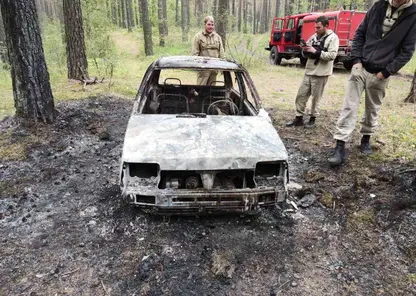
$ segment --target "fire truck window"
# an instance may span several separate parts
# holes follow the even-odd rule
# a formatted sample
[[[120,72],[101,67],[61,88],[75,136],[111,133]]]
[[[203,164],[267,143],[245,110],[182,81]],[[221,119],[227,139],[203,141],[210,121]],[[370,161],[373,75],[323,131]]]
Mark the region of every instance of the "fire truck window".
[[[275,19],[274,28],[276,30],[282,30],[283,28],[283,20],[278,20],[280,19],[276,20]]]
[[[303,24],[303,19],[299,20],[298,26],[296,30],[295,43],[298,44],[300,43],[301,35]]]
[[[293,29],[294,27],[294,19],[289,19],[287,26],[287,29]]]

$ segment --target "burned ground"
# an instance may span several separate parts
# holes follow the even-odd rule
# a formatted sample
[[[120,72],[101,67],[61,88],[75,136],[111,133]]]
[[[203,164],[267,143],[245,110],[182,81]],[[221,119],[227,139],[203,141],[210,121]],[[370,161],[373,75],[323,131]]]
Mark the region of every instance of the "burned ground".
[[[416,291],[416,225],[414,173],[409,166],[398,161],[386,162],[361,158],[356,146],[349,146],[349,163],[337,169],[330,169],[325,162],[332,142],[328,127],[321,122],[334,122],[336,114],[325,114],[315,130],[281,128],[290,111],[269,110],[282,138],[289,150],[292,185],[290,198],[299,205],[298,211],[289,206],[267,210],[256,216],[176,217],[155,217],[128,206],[121,199],[117,183],[123,136],[133,102],[113,97],[101,97],[59,104],[56,123],[50,126],[25,127],[9,117],[0,123],[1,136],[16,148],[24,145],[25,160],[4,159],[0,165],[0,263],[0,295],[374,295],[413,295]]]

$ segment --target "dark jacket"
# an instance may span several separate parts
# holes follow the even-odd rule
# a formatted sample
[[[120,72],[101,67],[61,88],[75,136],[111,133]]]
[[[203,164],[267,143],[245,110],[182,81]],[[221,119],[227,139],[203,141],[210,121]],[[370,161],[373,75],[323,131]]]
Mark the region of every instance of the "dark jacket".
[[[388,32],[382,37],[382,24],[386,15],[386,11],[389,4],[387,0],[378,0],[368,11],[364,19],[358,28],[353,39],[352,50],[352,57],[354,60],[354,64],[361,62],[366,70],[371,73],[376,73],[381,72],[385,78],[395,73],[399,70],[412,58],[416,42],[416,4],[413,4],[404,10]]]

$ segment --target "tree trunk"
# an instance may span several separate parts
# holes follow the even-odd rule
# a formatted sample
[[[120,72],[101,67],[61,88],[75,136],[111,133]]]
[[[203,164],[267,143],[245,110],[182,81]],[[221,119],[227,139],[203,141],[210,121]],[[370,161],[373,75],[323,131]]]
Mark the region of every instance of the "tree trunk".
[[[187,4],[187,22],[188,30],[189,32],[190,22],[191,16],[190,18],[191,13],[190,4],[190,0],[186,0]]]
[[[163,9],[163,0],[158,0],[158,19],[159,37],[159,45],[163,47],[165,45],[165,41],[164,39],[165,33],[163,24],[164,20]]]
[[[239,0],[238,3],[238,8],[237,25],[237,31],[240,32],[241,32],[242,16],[242,10],[243,0]]]
[[[133,9],[132,0],[125,0],[126,11],[126,15],[127,27],[129,32],[132,32],[132,28],[134,23],[133,16]]]
[[[148,5],[147,0],[141,0],[141,17],[143,29],[144,37],[144,42],[145,52],[146,56],[153,55],[152,31],[151,25],[150,23]]]
[[[112,21],[114,25],[117,25],[117,8],[115,0],[112,0],[111,3]]]
[[[262,26],[261,33],[263,33],[267,32],[268,24],[268,5],[269,1],[267,0],[263,0],[263,5],[262,22]]]
[[[7,53],[6,39],[5,32],[3,24],[3,21],[1,13],[0,14],[0,63],[4,63],[9,64]],[[1,10],[1,6],[0,8]]]
[[[182,40],[183,42],[187,42],[188,40],[188,35],[189,29],[188,22],[189,24],[188,17],[189,19],[188,11],[189,13],[188,5],[188,1],[190,0],[181,0],[181,4],[182,26]]]
[[[330,1],[328,1],[324,0],[319,2],[320,10],[325,10],[329,8]],[[353,11],[354,9],[353,1],[351,0],[351,3],[350,1],[352,8]],[[294,0],[290,0],[292,1],[289,3],[294,3]]]
[[[34,0],[1,0],[1,10],[5,32],[11,70],[14,100],[16,111],[16,116],[22,117],[36,122],[39,120],[48,123],[52,122],[54,118],[54,102],[49,79],[49,75],[45,60],[35,2]]]
[[[109,3],[110,0],[107,0],[105,1],[106,5],[107,17],[110,18],[111,16],[110,4]]]
[[[3,20],[0,12],[0,46],[5,46],[5,33],[3,24]],[[1,10],[1,6],[0,4],[0,8]]]
[[[80,0],[63,0],[65,33],[67,59],[68,77],[69,79],[86,80],[88,79],[88,67],[85,50],[84,32],[81,5]]]
[[[122,4],[121,3],[125,0],[114,0],[116,1],[117,11],[118,26],[121,27],[123,27],[123,22],[122,7],[121,9]]]
[[[195,15],[197,19],[197,23],[199,26],[202,22],[203,10],[203,5],[202,0],[196,0],[195,7]]]
[[[404,102],[409,103],[416,103],[416,68],[414,74],[413,79],[411,84],[411,88],[410,92],[404,101]]]
[[[257,33],[256,26],[257,21],[256,14],[256,0],[253,0],[253,11],[252,15],[253,21],[253,34],[256,34]]]
[[[280,10],[281,0],[276,0],[275,16],[278,17],[280,16]]]
[[[126,0],[120,0],[120,4],[121,20],[121,26],[122,28],[126,28],[127,27],[126,24],[126,9],[125,9],[126,7],[125,2]]]
[[[212,12],[215,21],[217,21],[218,11],[218,0],[212,0],[212,6],[213,8],[212,7],[213,14]]]
[[[50,1],[46,1],[45,4],[45,12],[48,18],[50,19],[54,19],[56,16],[56,11],[55,6],[56,4],[54,2]]]
[[[178,27],[179,23],[179,0],[176,0],[175,13],[175,23]]]
[[[218,13],[218,19],[216,22],[216,29],[217,33],[221,36],[224,47],[225,47],[226,41],[226,34],[228,23],[228,17],[229,11],[228,4],[229,4],[228,0],[219,0]]]
[[[63,7],[63,3],[62,1],[58,1],[57,6],[57,17],[61,23],[64,23],[64,18]]]
[[[244,5],[243,14],[243,33],[247,33],[248,31],[247,21],[248,5],[248,0],[243,0],[243,7]]]
[[[315,1],[317,0],[311,0],[313,1],[309,2],[308,9],[310,12],[314,12],[316,8],[315,8],[316,6]]]
[[[167,7],[167,0],[162,0],[162,7],[163,19],[163,23],[162,21],[164,34],[166,36],[168,36],[168,24]]]
[[[43,0],[36,0],[35,2],[37,11],[38,13],[38,18],[40,14],[43,13],[43,9],[42,4],[43,4]]]
[[[140,0],[135,0],[136,4],[136,8],[135,8],[136,10],[135,11],[136,23],[138,27],[141,27],[141,23],[140,14],[141,9],[140,6],[141,8]]]
[[[235,1],[237,0],[232,0],[231,3],[231,10],[230,12],[233,17],[232,19],[231,30],[233,33],[235,30],[236,24],[235,19],[236,21],[236,5]]]

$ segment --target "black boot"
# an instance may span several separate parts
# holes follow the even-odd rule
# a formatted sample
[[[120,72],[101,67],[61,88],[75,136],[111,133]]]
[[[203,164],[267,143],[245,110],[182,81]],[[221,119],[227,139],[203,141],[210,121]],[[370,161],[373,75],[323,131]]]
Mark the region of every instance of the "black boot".
[[[328,159],[329,164],[332,166],[337,166],[343,163],[345,159],[345,142],[340,140],[337,140],[336,146],[332,154]]]
[[[305,126],[305,128],[313,128],[315,125],[315,121],[316,117],[310,117],[309,121],[308,122]]]
[[[303,116],[296,116],[294,120],[291,122],[286,123],[286,126],[289,127],[303,126],[304,124],[303,120]]]
[[[365,155],[371,155],[373,153],[372,149],[370,145],[370,135],[363,135],[362,140],[361,138],[361,143],[360,148],[361,152]]]

